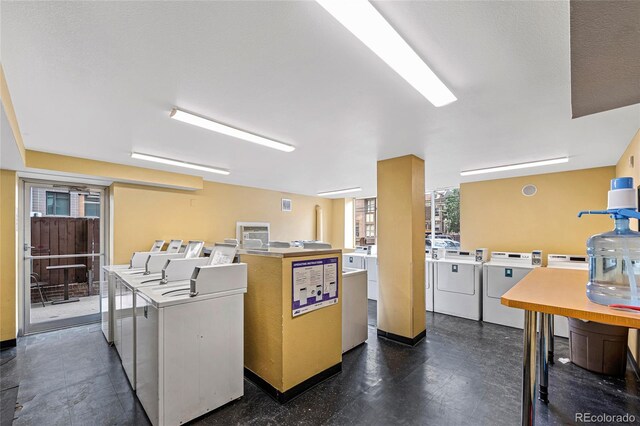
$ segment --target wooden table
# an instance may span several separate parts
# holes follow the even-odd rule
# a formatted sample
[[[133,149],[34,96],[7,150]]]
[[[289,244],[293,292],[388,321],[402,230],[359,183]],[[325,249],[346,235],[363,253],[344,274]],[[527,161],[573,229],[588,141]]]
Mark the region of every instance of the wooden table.
[[[546,399],[548,380],[548,365],[547,348],[553,341],[552,327],[554,315],[560,315],[608,324],[640,329],[640,314],[616,310],[591,302],[586,295],[586,285],[588,281],[588,271],[578,270],[547,268],[536,268],[502,296],[501,303],[507,306],[524,310],[524,333],[522,395],[522,425],[533,425],[535,421],[536,369],[536,350],[537,312],[541,315],[541,332],[539,336],[539,345],[540,383],[541,399]]]
[[[63,270],[64,278],[64,295],[63,299],[59,300],[52,301],[52,304],[56,304],[74,302],[78,302],[79,298],[69,299],[69,284],[68,273],[69,269],[82,268],[86,268],[86,265],[82,264],[71,264],[69,265],[63,265],[47,266],[46,269],[49,270]]]

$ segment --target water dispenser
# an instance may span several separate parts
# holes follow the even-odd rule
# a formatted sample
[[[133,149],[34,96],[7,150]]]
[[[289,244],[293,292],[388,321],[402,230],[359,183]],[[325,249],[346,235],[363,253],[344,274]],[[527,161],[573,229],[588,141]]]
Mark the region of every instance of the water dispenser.
[[[615,227],[612,231],[590,237],[587,242],[587,253],[589,257],[589,281],[587,285],[587,296],[591,301],[605,305],[611,305],[618,304],[623,305],[640,306],[638,287],[640,280],[640,233],[629,229],[629,218],[640,219],[640,214],[637,209],[636,193],[631,176],[611,180],[611,188],[608,194],[608,210],[596,211],[583,211],[578,214],[578,218],[585,214],[606,214],[611,216],[615,223]]]

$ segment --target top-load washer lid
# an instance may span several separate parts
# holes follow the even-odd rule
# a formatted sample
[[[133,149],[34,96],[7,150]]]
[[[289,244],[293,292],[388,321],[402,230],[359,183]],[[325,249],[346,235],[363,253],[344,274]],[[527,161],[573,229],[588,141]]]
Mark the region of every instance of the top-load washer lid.
[[[212,265],[196,267],[189,283],[178,282],[167,285],[161,285],[141,287],[138,291],[158,308],[185,303],[195,302],[214,297],[218,297],[247,292],[247,264],[240,263],[238,264]]]
[[[228,264],[233,263],[235,257],[237,253],[237,246],[230,244],[220,243],[216,243],[214,247],[211,252],[210,257],[209,265]]]
[[[166,252],[169,253],[177,253],[180,251],[182,244],[183,240],[171,240],[168,245]]]
[[[551,254],[548,254],[548,260],[547,267],[551,268],[566,269],[570,269],[587,270],[589,266],[589,260],[588,256],[584,255]]]
[[[198,240],[191,240],[187,245],[184,252],[184,258],[192,258],[199,257],[204,247],[204,241]]]
[[[148,251],[153,252],[157,252],[161,251],[162,247],[164,246],[165,240],[155,240],[150,250]]]

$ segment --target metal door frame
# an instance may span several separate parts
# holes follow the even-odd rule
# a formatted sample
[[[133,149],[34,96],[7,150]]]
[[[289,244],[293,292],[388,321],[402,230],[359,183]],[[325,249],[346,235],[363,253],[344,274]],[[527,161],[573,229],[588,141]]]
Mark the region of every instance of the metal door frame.
[[[33,324],[30,321],[31,302],[30,297],[29,263],[28,261],[34,259],[55,259],[69,257],[100,257],[100,265],[98,270],[94,272],[94,279],[100,280],[102,267],[108,263],[110,240],[109,225],[111,216],[109,187],[88,183],[80,183],[67,180],[44,180],[24,178],[20,178],[18,196],[18,240],[19,244],[18,269],[18,336],[76,326],[91,323],[99,323],[101,319],[101,305],[99,300],[100,311],[98,313]],[[61,188],[68,187],[71,191],[74,186],[88,187],[94,192],[99,192],[101,201],[100,212],[100,244],[99,251],[93,254],[32,256],[30,247],[31,235],[31,222],[30,218],[31,204],[31,189],[35,187],[40,188]]]

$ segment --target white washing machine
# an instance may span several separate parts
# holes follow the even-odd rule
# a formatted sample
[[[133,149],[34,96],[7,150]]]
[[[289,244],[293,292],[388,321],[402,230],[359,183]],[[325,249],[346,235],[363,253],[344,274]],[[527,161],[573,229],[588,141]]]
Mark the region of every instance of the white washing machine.
[[[575,255],[553,254],[548,254],[547,268],[565,269],[588,270],[589,266],[587,255]],[[557,336],[568,338],[569,334],[568,327],[568,320],[565,316],[554,315],[554,334]]]
[[[522,310],[501,305],[500,299],[504,293],[510,289],[536,267],[542,267],[542,251],[536,250],[529,253],[499,252],[491,252],[491,260],[483,265],[482,321],[523,329],[524,325],[524,316]]]
[[[343,268],[342,280],[342,354],[365,342],[368,336],[368,311],[367,288],[367,271],[362,269],[355,269]]]
[[[163,282],[184,280],[190,277],[196,266],[205,265],[217,260],[216,255],[213,251],[210,258],[199,257],[204,247],[204,241],[190,241],[185,251],[181,253],[179,258],[170,258],[171,254],[167,255],[150,256],[146,273],[140,273],[125,271],[117,271],[115,302],[116,310],[116,330],[114,342],[121,359],[122,365],[133,390],[136,390],[136,314],[137,310],[136,301],[136,294],[141,288],[159,285]],[[167,257],[161,262],[164,266],[159,269],[155,266],[149,271],[149,263],[161,257]],[[173,278],[165,279],[169,267],[177,267],[168,274],[174,274]],[[232,263],[233,257],[225,258],[225,262]],[[236,250],[232,248],[234,255]],[[186,253],[187,257],[182,256]]]
[[[487,258],[487,249],[478,249],[473,252],[454,250],[446,250],[443,257],[434,264],[434,272],[433,301],[434,311],[436,312],[479,321],[482,317],[482,266]]]
[[[243,300],[247,289],[247,264],[221,264],[198,267],[194,270],[191,280],[182,285],[143,287],[136,294],[136,334],[136,369],[137,395],[153,426],[176,425],[185,423],[243,396],[244,387]]]

